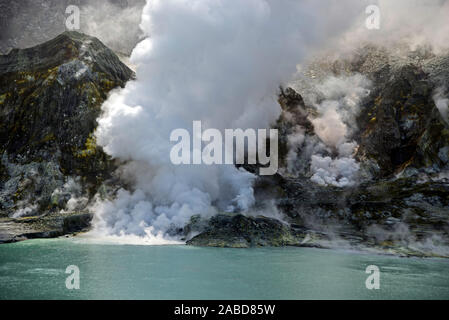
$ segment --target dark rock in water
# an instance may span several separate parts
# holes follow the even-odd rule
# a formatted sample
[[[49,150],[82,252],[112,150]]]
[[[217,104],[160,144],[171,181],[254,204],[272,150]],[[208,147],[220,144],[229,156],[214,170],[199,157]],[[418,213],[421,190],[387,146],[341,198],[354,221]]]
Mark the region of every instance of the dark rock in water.
[[[21,217],[61,212],[61,215],[82,211],[90,198],[96,193],[103,182],[110,178],[115,166],[113,162],[96,144],[93,133],[97,125],[96,120],[100,114],[103,101],[107,98],[108,92],[117,87],[123,87],[127,81],[133,78],[133,72],[119,60],[117,56],[97,39],[75,32],[66,32],[50,41],[32,48],[20,50],[14,49],[7,55],[0,56],[0,216]],[[64,232],[71,230],[70,223]]]
[[[289,246],[300,245],[305,236],[297,233],[287,225],[275,219],[260,216],[256,217],[249,217],[239,214],[235,215],[227,214],[220,214],[211,218],[207,230],[187,241],[187,245],[202,246],[240,248],[245,248],[257,246]]]

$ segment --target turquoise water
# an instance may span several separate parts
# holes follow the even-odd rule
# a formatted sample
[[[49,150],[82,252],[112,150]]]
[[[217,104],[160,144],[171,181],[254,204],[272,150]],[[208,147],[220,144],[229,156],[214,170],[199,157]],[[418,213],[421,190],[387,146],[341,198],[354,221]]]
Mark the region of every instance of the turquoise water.
[[[0,299],[449,299],[449,261],[442,259],[397,258],[340,251],[300,248],[215,249],[180,246],[142,246],[89,244],[70,239],[36,240],[0,246]],[[80,290],[68,290],[65,285],[65,270],[68,265],[77,265],[80,271]],[[366,275],[365,270],[368,265],[377,265],[381,270],[379,290],[368,290],[365,286]]]

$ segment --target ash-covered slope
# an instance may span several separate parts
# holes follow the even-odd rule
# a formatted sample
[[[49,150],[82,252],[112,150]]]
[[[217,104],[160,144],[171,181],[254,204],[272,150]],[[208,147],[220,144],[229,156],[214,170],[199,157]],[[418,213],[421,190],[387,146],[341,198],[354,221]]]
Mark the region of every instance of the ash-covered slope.
[[[109,178],[114,167],[112,161],[96,145],[93,133],[97,125],[96,120],[101,111],[101,106],[109,91],[124,84],[133,77],[133,72],[121,62],[117,56],[97,39],[75,32],[66,32],[48,42],[28,49],[14,49],[7,55],[0,56],[0,216],[25,219],[27,223],[33,221],[23,217],[47,215],[47,217],[28,224],[32,231],[22,233],[61,231],[64,215],[81,213],[89,198],[96,194],[101,183]],[[9,235],[14,235],[14,228],[10,228]],[[39,224],[50,224],[49,228]],[[6,234],[5,239],[12,238]]]

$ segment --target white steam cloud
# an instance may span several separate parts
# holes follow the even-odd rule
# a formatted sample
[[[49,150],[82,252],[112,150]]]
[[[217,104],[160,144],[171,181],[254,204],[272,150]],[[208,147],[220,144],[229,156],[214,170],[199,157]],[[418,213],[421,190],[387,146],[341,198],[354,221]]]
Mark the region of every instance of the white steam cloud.
[[[359,74],[355,74],[351,76],[328,76],[323,80],[299,79],[294,86],[299,87],[298,91],[302,92],[305,80],[311,88],[304,91],[303,95],[307,104],[314,106],[317,115],[312,114],[308,117],[314,127],[314,131],[317,137],[304,135],[304,128],[297,127],[294,133],[288,137],[290,149],[287,160],[290,171],[295,171],[296,161],[310,161],[311,181],[324,186],[331,185],[339,187],[353,186],[357,181],[357,176],[360,166],[353,157],[357,147],[357,143],[351,140],[352,133],[357,129],[356,118],[360,111],[360,102],[370,93],[371,83],[367,78]],[[300,156],[296,151],[299,146],[301,150]]]
[[[311,120],[317,135],[336,156],[323,156],[318,154],[312,156],[311,161],[312,181],[321,185],[331,185],[340,187],[344,187],[354,185],[357,180],[357,176],[360,166],[352,156],[355,152],[357,145],[354,141],[349,141],[351,132],[356,128],[356,122],[355,118],[360,111],[359,106],[360,101],[369,94],[370,80],[359,74],[348,77],[336,77],[332,76],[328,78],[321,84],[317,85],[317,90],[322,101],[314,104],[321,116]]]
[[[277,87],[289,81],[308,48],[319,46],[339,30],[343,31],[350,26],[350,18],[364,11],[349,1],[319,3],[315,1],[265,0],[231,1],[207,0],[155,0],[147,2],[143,13],[141,27],[148,37],[136,46],[130,61],[137,66],[137,80],[127,84],[126,88],[114,92],[103,106],[104,114],[99,120],[97,140],[108,154],[126,163],[121,168],[121,177],[133,186],[133,190],[121,190],[114,201],[100,201],[95,204],[96,220],[96,231],[114,234],[158,235],[172,227],[182,227],[193,214],[208,216],[220,210],[235,211],[247,211],[254,203],[252,183],[255,177],[242,169],[238,170],[233,166],[172,166],[169,157],[171,146],[169,140],[170,132],[177,128],[191,129],[193,120],[201,120],[204,128],[268,128],[281,112],[276,102]],[[323,8],[339,10],[344,6],[345,14],[323,19]]]
[[[97,140],[106,152],[123,163],[120,169],[122,179],[132,186],[129,190],[120,190],[115,200],[99,201],[93,206],[96,213],[95,231],[115,235],[162,236],[173,227],[182,227],[193,214],[212,215],[219,210],[248,212],[255,201],[252,187],[255,176],[232,166],[172,166],[169,157],[171,146],[169,139],[171,131],[178,128],[190,129],[194,120],[202,120],[203,129],[268,128],[279,115],[280,109],[276,102],[277,87],[291,81],[297,65],[313,52],[334,48],[337,53],[357,47],[363,42],[388,43],[406,39],[411,46],[427,43],[435,47],[447,46],[448,1],[429,0],[419,1],[357,1],[229,0],[148,0],[142,15],[141,29],[147,38],[137,45],[131,56],[131,63],[136,66],[137,80],[128,83],[125,88],[114,92],[103,106],[104,113],[99,120]],[[350,138],[358,109],[358,102],[367,94],[370,84],[363,76],[355,75],[342,78],[332,77],[318,84],[318,97],[304,97],[313,103],[320,115],[310,118],[321,141],[307,141],[301,128],[289,140],[290,145],[306,144],[312,172],[312,180],[323,185],[347,186],[355,183],[359,166],[352,156],[357,146]],[[365,28],[365,7],[377,3],[381,10],[381,29],[373,32]],[[290,152],[288,162],[293,163],[295,154]]]
[[[444,89],[442,88],[438,88],[435,92],[433,98],[436,106],[440,112],[440,113],[445,121],[449,123],[449,98],[445,95],[444,94]]]
[[[331,44],[326,49],[337,47],[339,53],[349,53],[354,49],[365,43],[370,43],[388,47],[396,47],[401,44],[409,49],[413,50],[421,46],[429,46],[436,52],[441,52],[449,48],[449,25],[448,21],[449,13],[449,0],[371,0],[365,5],[378,5],[380,12],[380,28],[377,30],[367,31],[365,24],[367,15],[360,15],[353,28],[336,42]]]
[[[106,1],[88,1],[86,5],[81,6],[81,31],[89,35],[96,36],[109,47],[118,52],[129,55],[131,51],[139,41],[142,35],[137,22],[141,19],[143,2],[142,0],[131,0],[126,2],[126,6],[115,5]]]

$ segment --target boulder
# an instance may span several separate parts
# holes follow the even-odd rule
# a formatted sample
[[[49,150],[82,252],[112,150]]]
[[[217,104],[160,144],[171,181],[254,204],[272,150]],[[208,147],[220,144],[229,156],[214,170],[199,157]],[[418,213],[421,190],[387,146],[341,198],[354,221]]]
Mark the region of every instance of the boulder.
[[[261,216],[255,217],[246,216],[239,214],[220,214],[211,218],[205,231],[187,241],[187,245],[218,247],[243,248],[262,246],[289,246],[300,245],[305,236],[291,229],[290,226],[278,220]]]

